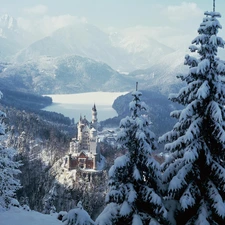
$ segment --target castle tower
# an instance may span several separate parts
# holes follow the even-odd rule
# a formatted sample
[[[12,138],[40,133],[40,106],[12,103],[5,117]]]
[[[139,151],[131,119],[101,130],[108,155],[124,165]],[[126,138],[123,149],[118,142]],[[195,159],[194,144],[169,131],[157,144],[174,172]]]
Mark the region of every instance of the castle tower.
[[[97,115],[97,111],[95,103],[92,109],[92,123],[94,128],[96,129],[97,127],[97,120],[98,122]]]
[[[78,132],[78,136],[77,137],[79,141],[82,141],[82,119],[83,121],[82,116],[80,116],[80,119],[77,125]]]
[[[93,169],[96,170],[97,170],[97,155],[99,154],[95,153],[93,157]]]

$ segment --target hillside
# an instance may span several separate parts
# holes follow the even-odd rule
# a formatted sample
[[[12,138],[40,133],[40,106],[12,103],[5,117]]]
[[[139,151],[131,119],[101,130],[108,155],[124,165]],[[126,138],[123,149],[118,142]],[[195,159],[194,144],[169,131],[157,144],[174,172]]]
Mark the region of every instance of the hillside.
[[[170,113],[172,110],[182,108],[179,105],[168,100],[168,98],[164,95],[163,95],[158,89],[154,88],[150,91],[145,90],[141,90],[142,94],[142,100],[149,106],[148,115],[152,123],[151,129],[152,129],[158,138],[160,136],[171,129],[175,121],[174,119],[170,117]],[[127,94],[120,96],[115,100],[112,106],[116,111],[118,114],[118,116],[101,122],[102,125],[107,127],[113,126],[117,126],[118,128],[121,119],[124,118],[130,114],[129,107],[129,103],[131,102],[132,98],[131,92]]]
[[[15,64],[7,66],[0,74],[0,88],[8,89],[39,94],[64,94],[95,91],[129,91],[134,82],[125,75],[119,73],[104,63],[95,61],[91,59],[73,55],[75,56],[65,56],[53,58],[51,57],[47,57],[39,58],[38,61],[33,61],[22,64]]]

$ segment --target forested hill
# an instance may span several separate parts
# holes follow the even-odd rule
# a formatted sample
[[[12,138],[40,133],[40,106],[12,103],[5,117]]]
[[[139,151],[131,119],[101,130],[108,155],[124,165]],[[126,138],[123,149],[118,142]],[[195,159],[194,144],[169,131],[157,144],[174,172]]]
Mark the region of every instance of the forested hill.
[[[7,89],[0,89],[0,90],[3,94],[3,96],[1,100],[0,99],[0,104],[4,107],[13,108],[17,109],[18,110],[24,110],[28,113],[34,113],[38,115],[44,119],[48,121],[51,121],[58,124],[62,124],[69,125],[71,124],[71,120],[67,116],[66,118],[63,114],[52,112],[44,111],[41,109],[52,104],[52,100],[50,97],[24,92],[15,91]],[[5,111],[3,107],[2,111]]]
[[[50,175],[50,171],[53,165],[59,160],[63,158],[68,151],[71,138],[75,136],[75,126],[68,117],[65,117],[61,114],[53,112],[47,112],[40,109],[52,103],[52,99],[48,97],[44,97],[32,94],[2,89],[3,97],[0,101],[0,110],[6,114],[7,118],[5,121],[8,132],[7,133],[7,142],[9,146],[15,148],[18,153],[17,157],[22,163],[20,169],[22,173],[19,176],[22,187],[18,193],[18,200],[25,199],[29,199],[27,203],[31,208],[41,211],[43,206],[43,198],[48,192],[50,187],[48,186],[55,182],[54,177]],[[47,181],[49,185],[45,185]]]
[[[10,138],[10,143],[22,154],[26,151],[28,158],[32,151],[32,156],[36,155],[41,159],[40,152],[47,150],[52,152],[50,153],[54,156],[49,163],[52,164],[58,159],[64,155],[66,151],[68,151],[69,142],[76,132],[75,127],[70,118],[58,113],[45,111],[41,109],[53,103],[51,97],[45,97],[34,94],[27,93],[3,89],[2,91],[3,95],[2,99],[0,101],[0,110],[6,113],[8,133],[8,135]],[[26,148],[22,148],[22,147],[25,143]],[[21,140],[23,140],[23,144],[20,144]]]
[[[12,106],[21,109],[40,109],[52,104],[52,100],[50,97],[44,96],[45,97],[35,94],[34,94],[23,92],[15,91],[7,89],[1,89],[1,91],[3,94],[3,98],[1,99],[1,103],[8,106]]]
[[[154,132],[157,136],[160,136],[167,131],[171,129],[175,121],[174,119],[170,117],[170,112],[175,109],[179,109],[182,107],[181,106],[168,100],[168,97],[167,97],[161,93],[158,89],[155,88],[150,91],[144,90],[140,91],[142,92],[142,97],[143,101],[147,104],[149,108],[148,111],[148,115],[152,123],[151,127]],[[104,126],[119,126],[120,121],[124,118],[129,115],[129,104],[133,98],[130,92],[128,94],[120,96],[115,100],[112,107],[116,110],[118,116],[110,119],[108,119],[100,123]]]
[[[80,182],[76,183],[71,179],[72,173],[68,175],[62,166],[64,156],[68,153],[69,148],[69,144],[72,138],[76,136],[76,128],[70,119],[65,117],[61,114],[41,110],[40,106],[49,102],[49,98],[45,98],[38,96],[8,91],[3,92],[5,99],[0,101],[0,111],[6,112],[7,118],[6,122],[7,128],[7,142],[10,147],[14,147],[18,151],[17,159],[23,163],[20,169],[22,173],[19,176],[22,187],[17,194],[17,199],[22,203],[26,203],[32,209],[42,212],[49,213],[48,202],[52,201],[52,196],[53,190],[57,191],[58,195],[54,197],[54,202],[50,202],[55,205],[57,211],[64,210],[69,210],[76,205],[76,201],[82,198],[84,205],[92,216],[95,217],[102,207],[104,203],[104,195],[106,191],[106,173],[101,173],[101,176],[93,177],[91,183],[86,181],[82,174],[75,175],[80,178]],[[59,183],[59,180],[63,180],[63,184]],[[31,99],[33,103],[29,105]],[[89,191],[87,196],[87,187]],[[111,153],[114,157],[114,152]]]

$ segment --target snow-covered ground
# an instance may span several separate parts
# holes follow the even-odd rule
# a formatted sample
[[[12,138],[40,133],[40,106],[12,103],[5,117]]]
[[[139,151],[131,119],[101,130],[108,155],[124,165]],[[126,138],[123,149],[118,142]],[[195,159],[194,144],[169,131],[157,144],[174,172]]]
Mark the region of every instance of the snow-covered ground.
[[[117,116],[117,115],[116,111],[112,108],[112,105],[115,99],[120,96],[125,94],[128,92],[90,92],[86,93],[73,94],[51,95],[46,95],[49,96],[53,99],[53,103],[52,105],[45,108],[44,109],[44,110],[56,112],[61,113],[65,116],[72,118],[74,118],[76,122],[80,118],[80,114],[82,116],[86,116],[87,120],[91,120],[91,110],[94,104],[96,104],[96,106],[98,113],[98,120],[100,121]]]
[[[13,208],[8,211],[4,212],[0,212],[0,225],[62,225],[63,223],[57,219],[57,214],[50,215],[42,214],[38,212],[34,211],[26,211],[22,209],[18,208]]]

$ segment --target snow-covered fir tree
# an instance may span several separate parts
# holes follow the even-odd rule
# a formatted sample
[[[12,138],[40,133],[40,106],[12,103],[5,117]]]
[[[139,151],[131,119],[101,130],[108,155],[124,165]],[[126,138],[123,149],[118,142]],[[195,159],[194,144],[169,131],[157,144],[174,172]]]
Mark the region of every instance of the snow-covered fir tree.
[[[121,130],[118,135],[118,141],[121,145],[121,147],[127,150],[126,154],[117,158],[109,171],[109,191],[106,197],[106,207],[96,220],[97,225],[128,224],[139,225],[146,224],[150,225],[167,224],[166,222],[167,212],[163,204],[162,199],[159,194],[161,181],[160,166],[156,160],[152,157],[152,153],[156,148],[155,136],[150,129],[150,123],[147,114],[147,105],[139,99],[142,95],[140,91],[135,91],[132,93],[133,99],[129,106],[131,115],[121,120],[120,126]]]
[[[185,56],[185,65],[189,65],[189,70],[188,74],[179,77],[187,84],[176,94],[171,94],[169,98],[173,101],[177,102],[185,106],[184,110],[174,111],[170,115],[178,119],[172,130],[164,135],[158,140],[161,142],[166,141],[165,150],[170,151],[171,155],[163,165],[163,181],[166,185],[168,200],[171,199],[176,205],[174,212],[174,224],[199,225],[220,225],[225,224],[225,121],[225,113],[224,109],[225,101],[225,61],[220,60],[217,56],[218,47],[224,47],[225,43],[222,38],[217,36],[218,30],[222,28],[217,18],[221,15],[216,12],[205,12],[205,17],[198,30],[199,35],[193,40],[189,50],[194,54]]]
[[[87,211],[84,210],[81,202],[79,201],[76,208],[75,208],[71,210],[66,214],[63,216],[62,221],[64,225],[93,225],[95,224],[93,220],[92,220],[87,212]]]
[[[13,160],[16,152],[14,149],[6,147],[6,140],[5,131],[4,120],[6,116],[4,112],[0,111],[0,211],[8,209],[11,205],[15,205],[19,202],[15,199],[15,193],[20,187],[20,183],[18,179],[14,177],[21,172],[20,171],[19,169],[20,163]],[[2,97],[2,93],[0,91],[0,98]]]

